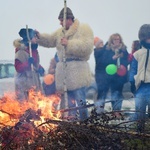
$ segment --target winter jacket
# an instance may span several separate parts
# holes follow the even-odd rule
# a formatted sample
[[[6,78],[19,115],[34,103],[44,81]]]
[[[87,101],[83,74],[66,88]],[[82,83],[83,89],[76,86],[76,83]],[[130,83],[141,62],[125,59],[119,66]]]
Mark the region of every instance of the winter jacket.
[[[105,68],[106,70],[106,68],[109,64],[113,64],[117,65],[117,59],[113,59],[111,58],[115,55],[115,51],[111,49],[108,49],[107,46],[102,49],[98,51],[95,51],[94,56],[95,54],[96,68],[95,73],[99,75],[99,73],[103,73],[104,77],[104,78],[115,79],[115,78],[120,80],[119,81],[123,84],[126,82],[127,82],[127,71],[126,74],[123,76],[119,76],[117,73],[113,75],[109,75],[107,74]],[[123,57],[120,57],[120,65],[124,65],[126,68],[127,70],[128,62],[128,53],[125,46],[124,46],[119,50],[121,54],[122,53],[123,53]]]
[[[131,65],[130,72],[129,81],[131,82],[135,82],[136,89],[138,89],[142,82],[145,83],[150,83],[150,60],[149,62],[150,57],[149,57],[146,69],[145,68],[146,59],[147,55],[147,49],[143,47],[140,50],[136,51],[133,55],[133,59]]]
[[[34,70],[34,73],[32,72],[30,64],[28,62],[29,55],[29,51],[28,47],[27,47],[18,39],[14,41],[14,45],[16,50],[15,53],[15,67],[16,71],[15,82],[15,86],[17,94],[20,100],[21,99],[25,99],[26,97],[24,93],[25,93],[30,90],[34,85],[38,91],[41,90],[41,85],[39,77],[39,71],[38,73],[39,68],[43,68],[39,63],[39,55],[37,49],[33,50],[32,51],[32,57],[34,58],[34,62],[33,66]]]
[[[105,51],[105,49],[104,48],[100,48],[98,49],[94,49],[94,53],[95,63],[95,73],[100,72],[105,70],[105,66],[103,66],[102,59],[103,55]]]
[[[48,35],[49,34],[40,34],[38,43],[42,46],[47,47],[56,47],[59,61],[57,64],[56,69],[55,79],[56,81],[56,89],[59,91],[63,91],[64,87],[64,78],[66,75],[66,85],[68,90],[74,90],[82,87],[89,86],[91,83],[91,73],[89,65],[87,61],[88,61],[91,54],[93,50],[93,40],[94,38],[93,33],[90,27],[86,24],[80,24],[80,22],[76,19],[70,28],[65,32],[65,36],[68,40],[68,44],[65,48],[66,63],[66,67],[64,70],[63,56],[64,46],[62,46],[60,42],[62,37],[64,37],[63,28],[58,29],[57,31],[52,34]]]

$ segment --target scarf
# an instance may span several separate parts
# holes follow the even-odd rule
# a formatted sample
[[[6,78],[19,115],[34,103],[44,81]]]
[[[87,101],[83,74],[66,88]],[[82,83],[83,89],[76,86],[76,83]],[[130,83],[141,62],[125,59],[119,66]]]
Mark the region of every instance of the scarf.
[[[150,43],[144,42],[146,41],[141,41],[141,45],[147,49],[150,49]]]

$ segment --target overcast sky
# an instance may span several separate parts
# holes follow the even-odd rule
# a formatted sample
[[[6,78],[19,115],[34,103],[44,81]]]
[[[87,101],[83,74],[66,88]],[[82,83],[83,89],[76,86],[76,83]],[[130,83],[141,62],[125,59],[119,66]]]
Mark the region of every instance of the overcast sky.
[[[138,39],[138,31],[141,25],[146,23],[150,24],[150,0],[67,0],[67,6],[71,8],[75,17],[82,23],[88,23],[93,30],[95,36],[102,38],[106,42],[111,34],[116,33],[120,33],[130,53],[132,41]],[[25,28],[27,24],[31,28],[36,29],[42,33],[51,33],[60,27],[59,20],[57,19],[60,11],[64,6],[64,0],[5,0],[1,0],[0,11],[0,20],[1,18],[0,26],[1,24],[0,31],[0,53],[0,59],[14,59],[15,52],[12,42],[19,37],[18,33],[21,28]],[[55,48],[49,48],[38,47],[41,63],[47,71],[50,60],[55,54],[56,50]],[[94,59],[93,52],[89,61],[92,72],[94,72],[95,63]]]

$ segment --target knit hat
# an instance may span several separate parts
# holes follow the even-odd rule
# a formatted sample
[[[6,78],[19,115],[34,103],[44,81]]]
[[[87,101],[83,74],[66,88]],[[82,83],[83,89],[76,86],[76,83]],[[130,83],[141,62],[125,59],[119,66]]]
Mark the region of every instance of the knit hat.
[[[140,41],[143,41],[150,38],[150,24],[145,24],[141,26],[139,30],[138,36]]]
[[[21,28],[23,29],[20,29],[19,33],[20,37],[22,37],[24,42],[27,41],[28,41],[27,34],[27,32],[25,28]],[[31,39],[36,36],[36,32],[32,29],[29,28],[28,30],[29,34],[29,38]]]
[[[66,10],[66,18],[70,18],[74,19],[74,16],[71,9],[67,7]],[[60,12],[58,18],[59,19],[63,18],[64,16],[64,7]]]
[[[99,37],[95,37],[94,40],[94,45],[97,49],[99,47],[100,43],[103,43],[103,39],[102,41]]]

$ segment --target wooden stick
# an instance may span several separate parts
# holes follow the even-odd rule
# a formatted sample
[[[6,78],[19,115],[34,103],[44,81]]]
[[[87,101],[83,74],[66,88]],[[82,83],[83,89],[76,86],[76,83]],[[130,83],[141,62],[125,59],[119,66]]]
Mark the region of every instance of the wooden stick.
[[[68,107],[68,96],[67,92],[66,77],[66,65],[67,67],[66,60],[66,48],[64,45],[63,54],[63,64],[64,76],[63,83],[64,87],[64,91],[63,96],[61,102],[61,109],[69,108]],[[66,21],[67,9],[66,0],[64,0],[64,8],[63,23],[63,32],[65,38],[66,26]],[[62,115],[66,116],[68,115],[67,112],[64,114]]]
[[[29,45],[29,56],[32,57],[32,53],[31,44],[31,40],[29,36],[28,25],[26,25],[26,31]],[[32,63],[31,66],[32,72],[34,70],[33,65]]]

